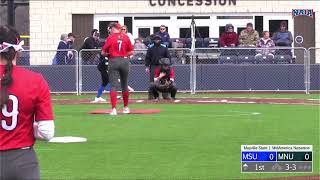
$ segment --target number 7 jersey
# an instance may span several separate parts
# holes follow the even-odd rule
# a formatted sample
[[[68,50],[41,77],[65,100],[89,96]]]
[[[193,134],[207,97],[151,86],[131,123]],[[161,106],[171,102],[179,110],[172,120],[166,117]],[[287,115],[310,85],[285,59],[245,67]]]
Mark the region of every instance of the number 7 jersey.
[[[13,66],[12,75],[13,82],[8,88],[9,99],[8,104],[3,106],[0,115],[0,150],[7,150],[33,146],[35,142],[33,131],[33,121],[40,121],[53,120],[52,106],[50,96],[50,91],[47,83],[41,74],[33,72],[18,66]],[[4,74],[4,66],[0,64],[0,75]]]

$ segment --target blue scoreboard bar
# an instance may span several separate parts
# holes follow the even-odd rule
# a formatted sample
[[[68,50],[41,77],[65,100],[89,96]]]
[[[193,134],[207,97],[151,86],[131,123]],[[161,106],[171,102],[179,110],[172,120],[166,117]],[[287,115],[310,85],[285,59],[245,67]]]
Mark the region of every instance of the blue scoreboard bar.
[[[313,173],[313,145],[241,145],[241,172],[244,173],[298,173]]]
[[[242,160],[243,162],[252,161],[276,161],[277,155],[277,153],[275,152],[252,152],[248,151],[246,152],[242,152]]]

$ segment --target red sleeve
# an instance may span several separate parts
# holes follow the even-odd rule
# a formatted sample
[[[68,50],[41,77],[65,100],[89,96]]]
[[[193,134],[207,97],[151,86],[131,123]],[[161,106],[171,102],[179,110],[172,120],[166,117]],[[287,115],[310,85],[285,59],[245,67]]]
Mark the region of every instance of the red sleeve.
[[[174,73],[174,69],[172,68],[170,68],[170,78],[174,79],[175,77]]]
[[[108,37],[105,42],[104,46],[102,47],[102,51],[107,52],[108,52],[108,50],[110,46],[108,43],[109,37]]]
[[[234,33],[234,37],[233,38],[234,40],[233,45],[234,43],[237,47],[239,43],[238,41],[238,37],[237,33]]]
[[[226,45],[225,40],[225,33],[222,33],[221,37],[220,38],[220,46],[223,47]]]
[[[158,67],[157,66],[154,70],[154,78],[155,78],[159,77],[160,73],[160,68]]]
[[[38,83],[39,84],[37,96],[36,100],[35,113],[35,119],[36,121],[49,120],[53,120],[53,114],[51,100],[49,87],[47,83],[41,74],[39,79],[40,79]]]

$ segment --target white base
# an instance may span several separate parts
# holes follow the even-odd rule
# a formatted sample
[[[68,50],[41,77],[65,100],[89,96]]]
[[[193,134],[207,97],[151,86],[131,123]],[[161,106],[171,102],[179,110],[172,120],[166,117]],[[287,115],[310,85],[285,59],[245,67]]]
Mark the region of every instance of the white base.
[[[67,136],[65,137],[54,137],[48,142],[55,143],[69,143],[82,142],[86,142],[87,140],[88,139],[81,137],[77,137]]]

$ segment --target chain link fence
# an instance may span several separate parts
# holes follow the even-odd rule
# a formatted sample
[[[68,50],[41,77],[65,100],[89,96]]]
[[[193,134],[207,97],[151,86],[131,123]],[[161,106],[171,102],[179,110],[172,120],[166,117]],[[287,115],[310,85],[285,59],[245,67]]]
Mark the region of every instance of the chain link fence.
[[[80,60],[79,63],[79,93],[91,93],[97,91],[101,84],[101,77],[100,73],[97,68],[100,58],[102,58],[100,54],[101,50],[97,49],[92,50],[81,50],[79,53]],[[136,49],[134,53],[130,58],[130,67],[128,85],[135,91],[140,92],[144,92],[148,90],[149,84],[149,75],[145,71],[145,61],[147,49]],[[174,63],[175,77],[179,90],[184,91],[190,91],[190,58],[191,56],[190,49],[178,48],[180,49],[168,49]],[[120,87],[120,85],[117,86]]]
[[[307,76],[308,84],[308,89],[311,91],[319,91],[320,89],[320,48],[315,48],[313,47],[308,49],[308,62],[307,67],[310,67],[305,70],[307,70],[306,74],[309,76]]]
[[[47,81],[49,85],[50,89],[52,93],[78,93],[78,52],[75,50],[26,50],[21,52],[18,56],[17,60],[17,64],[35,72],[41,73]]]
[[[307,51],[303,48],[292,48],[287,48],[218,48],[196,49],[194,54],[196,66],[196,78],[193,80],[196,81],[196,91],[276,91],[306,91],[307,83],[305,79],[308,76],[305,74],[307,65]]]
[[[315,63],[320,56],[320,48],[310,48],[308,51],[303,48],[282,48],[268,49],[246,48],[217,48],[197,49],[193,50],[185,48],[170,48],[169,51],[172,58],[175,75],[175,79],[178,90],[193,93],[197,92],[232,91],[305,91],[309,94],[309,90],[316,91],[320,91],[320,64]],[[42,74],[48,82],[52,93],[89,93],[96,92],[101,84],[101,76],[97,68],[100,58],[100,49],[93,50],[81,50],[79,53],[75,50],[45,50],[33,51],[25,50],[18,57],[17,64],[26,68]],[[149,75],[145,71],[145,61],[147,49],[137,49],[134,54],[130,59],[129,86],[138,92],[147,92],[149,84]]]

